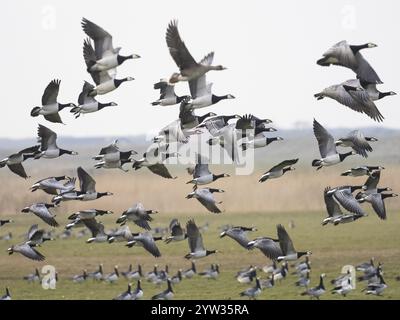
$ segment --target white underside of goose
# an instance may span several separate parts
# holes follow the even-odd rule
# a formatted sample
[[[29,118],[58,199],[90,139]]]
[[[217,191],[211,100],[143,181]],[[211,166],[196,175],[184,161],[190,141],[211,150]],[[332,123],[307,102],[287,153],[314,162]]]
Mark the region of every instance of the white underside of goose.
[[[94,102],[90,103],[81,105],[78,107],[78,111],[81,113],[90,113],[98,111],[98,102]]]
[[[339,154],[334,154],[321,159],[321,165],[324,166],[329,166],[337,164],[341,162]]]
[[[45,105],[41,108],[40,109],[39,114],[42,115],[49,115],[54,114],[59,112],[59,108],[58,103],[54,103],[49,105]]]
[[[114,54],[114,55],[105,56],[104,58],[97,60],[95,65],[94,65],[89,69],[92,71],[105,71],[116,67],[119,65],[118,62],[118,54]]]
[[[196,98],[190,102],[193,109],[203,108],[212,105],[212,95],[210,94],[202,96]]]
[[[116,89],[116,87],[113,79],[107,81],[103,83],[102,83],[95,87],[94,91],[99,95],[102,95],[112,91]]]

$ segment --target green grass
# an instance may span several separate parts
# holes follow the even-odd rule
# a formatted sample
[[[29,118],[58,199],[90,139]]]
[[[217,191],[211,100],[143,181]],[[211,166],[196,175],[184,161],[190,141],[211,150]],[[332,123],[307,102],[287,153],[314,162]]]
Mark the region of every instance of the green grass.
[[[250,286],[238,283],[234,277],[237,271],[252,264],[262,266],[271,262],[258,250],[246,251],[231,239],[227,237],[220,239],[218,227],[225,224],[257,226],[258,232],[249,233],[249,238],[264,235],[276,237],[276,224],[281,223],[285,225],[298,250],[312,250],[312,259],[311,286],[317,285],[320,273],[326,273],[326,288],[331,289],[330,280],[339,274],[343,265],[350,264],[356,265],[373,257],[384,264],[384,277],[388,286],[383,297],[367,296],[361,290],[366,284],[357,282],[357,288],[345,298],[327,293],[320,299],[400,299],[400,282],[394,279],[400,274],[400,233],[400,218],[395,212],[390,212],[388,221],[380,221],[374,213],[354,223],[335,227],[331,225],[322,227],[320,223],[325,213],[314,212],[229,214],[225,212],[219,215],[200,213],[194,216],[197,224],[201,225],[208,221],[211,227],[203,235],[205,246],[209,249],[217,249],[221,252],[199,260],[196,264],[200,272],[212,263],[220,263],[221,276],[216,280],[210,280],[199,277],[188,279],[175,286],[175,299],[239,299],[239,293]],[[12,230],[14,237],[10,242],[0,241],[0,291],[4,286],[9,286],[14,299],[111,299],[126,289],[127,281],[122,278],[116,284],[111,284],[89,280],[81,284],[75,284],[70,279],[72,275],[80,273],[85,267],[89,271],[96,269],[99,263],[104,263],[105,273],[111,272],[114,265],[118,265],[121,271],[125,270],[131,262],[135,266],[141,262],[145,272],[150,271],[156,263],[163,269],[166,263],[170,268],[170,274],[175,274],[178,268],[187,269],[191,263],[182,257],[188,252],[187,241],[168,244],[157,242],[163,256],[157,259],[144,252],[142,248],[127,248],[121,243],[86,244],[84,239],[57,240],[45,243],[39,250],[47,257],[46,261],[40,263],[28,260],[17,254],[9,256],[6,251],[8,246],[21,241],[19,235],[26,231],[27,226],[38,221],[35,217],[20,214],[16,216],[14,224],[0,227],[0,235]],[[59,279],[56,290],[43,290],[39,283],[30,284],[22,280],[23,276],[47,264],[54,265],[59,273]],[[273,288],[264,290],[258,299],[309,299],[300,295],[302,290],[294,286],[297,277],[290,274],[287,278]],[[148,299],[153,295],[165,289],[165,283],[160,288],[143,280],[144,298]],[[173,215],[159,213],[151,226],[163,226],[168,224]],[[109,228],[115,227],[115,216],[100,219]],[[59,214],[57,218],[62,225],[66,223],[66,214]],[[183,226],[190,216],[180,215],[179,218]],[[290,230],[287,226],[290,220],[294,220],[295,228]],[[261,271],[258,275],[265,279],[266,274]],[[134,225],[130,225],[132,231],[138,230]]]

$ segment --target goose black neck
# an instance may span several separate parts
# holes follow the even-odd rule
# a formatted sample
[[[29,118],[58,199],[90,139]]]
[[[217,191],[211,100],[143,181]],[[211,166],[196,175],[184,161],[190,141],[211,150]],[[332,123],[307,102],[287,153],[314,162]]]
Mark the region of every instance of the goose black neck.
[[[137,290],[141,290],[141,282],[142,281],[138,280],[137,285]]]
[[[208,256],[208,255],[216,253],[216,250],[206,250],[206,256]]]
[[[291,167],[288,167],[283,169],[283,173],[287,173],[286,172],[291,170]]]
[[[206,118],[211,116],[211,113],[210,112],[202,116],[198,116],[198,122],[201,123],[206,119]]]
[[[191,268],[194,272],[195,274],[197,272],[196,269],[195,263],[193,261],[192,264],[192,268]]]
[[[303,256],[308,254],[308,252],[298,252],[298,258],[299,258]]]
[[[350,190],[352,193],[356,190],[362,189],[362,186],[352,186],[351,185]]]
[[[217,96],[213,94],[212,96],[212,100],[211,98],[213,104],[214,104],[222,100],[227,99],[228,99],[228,95],[218,96]]]
[[[173,292],[172,286],[170,281],[168,279],[168,291]]]
[[[142,269],[141,265],[138,265],[138,272],[141,277],[142,277]]]
[[[108,107],[112,105],[111,103],[102,103],[98,102],[98,110],[100,110],[106,107]]]
[[[325,290],[324,283],[323,282],[323,278],[321,275],[320,278],[319,288]]]
[[[121,79],[114,79],[114,84],[117,89],[123,82],[128,81],[128,78],[125,78]]]
[[[60,149],[58,150],[60,150],[59,154],[61,155],[66,154],[70,154],[70,155],[74,152],[70,150]]]
[[[102,197],[108,195],[108,192],[97,192],[97,199]]]
[[[378,97],[378,99],[380,99],[393,94],[391,93],[393,92],[379,92]]]
[[[217,179],[222,178],[226,175],[224,174],[216,174],[218,175],[214,174],[213,175],[213,181],[217,180]]]
[[[190,97],[183,95],[185,96],[178,96],[176,99],[177,103],[180,103],[184,100],[189,98]]]
[[[367,48],[368,48],[368,44],[365,44],[361,45],[351,45],[350,48],[352,50],[353,54],[355,54],[360,50]]]
[[[58,103],[58,110],[60,111],[65,108],[68,107],[72,106],[71,105],[71,103],[66,104]]]
[[[23,161],[24,161],[29,158],[34,158],[35,154],[23,154]]]
[[[133,56],[131,55],[126,56],[118,55],[117,56],[117,60],[119,66],[121,64],[125,61],[131,59],[133,59]]]
[[[344,160],[349,156],[353,154],[353,152],[346,152],[348,153],[343,153],[339,154],[340,161],[343,161]]]

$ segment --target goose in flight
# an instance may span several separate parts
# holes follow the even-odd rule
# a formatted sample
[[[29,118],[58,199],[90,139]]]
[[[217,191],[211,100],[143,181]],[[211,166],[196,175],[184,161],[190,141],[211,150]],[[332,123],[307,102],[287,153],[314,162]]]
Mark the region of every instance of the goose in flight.
[[[387,219],[387,217],[385,205],[384,201],[386,198],[393,197],[397,197],[398,195],[399,194],[391,193],[371,193],[367,194],[364,194],[358,201],[361,203],[365,202],[369,202],[372,206],[373,209],[380,219],[385,220]]]
[[[375,171],[380,171],[385,169],[384,167],[380,166],[359,166],[350,169],[346,171],[341,174],[343,176],[348,176],[357,177],[366,175],[369,176]]]
[[[257,238],[251,241],[247,244],[246,248],[250,250],[256,248],[257,248],[267,257],[274,261],[278,259],[278,257],[282,257],[282,251],[279,244],[279,240],[267,237],[257,237]]]
[[[100,243],[105,242],[109,239],[109,235],[105,232],[104,227],[104,225],[100,222],[99,222],[94,218],[81,219],[79,218],[83,223],[90,231],[92,235],[86,242],[89,243],[95,242],[96,243]]]
[[[138,153],[134,150],[124,151],[120,151],[117,145],[118,140],[115,140],[113,143],[101,149],[98,155],[92,158],[96,160],[102,160],[95,164],[95,168],[118,168],[125,172],[128,170],[123,169],[123,165],[127,163],[131,163],[135,161],[131,157]]]
[[[127,221],[132,221],[138,226],[146,230],[151,230],[151,228],[148,223],[148,222],[153,220],[153,218],[149,215],[151,214],[155,214],[159,212],[155,210],[146,210],[142,203],[138,203],[131,207],[122,213],[121,217],[117,219],[116,223],[122,224],[121,225],[121,226],[126,224]]]
[[[26,243],[25,243],[17,245],[13,245],[9,248],[7,250],[10,256],[14,253],[19,253],[29,259],[37,261],[43,261],[45,260],[45,256],[43,255],[33,247]]]
[[[250,231],[256,231],[258,230],[254,227],[249,227],[238,226],[234,227],[231,227],[220,234],[220,238],[227,236],[231,238],[244,248],[248,249],[249,240],[248,240],[247,236],[247,232]]]
[[[88,66],[88,72],[105,71],[110,69],[115,68],[120,65],[127,60],[132,59],[137,59],[141,57],[137,54],[133,54],[125,56],[119,54],[121,47],[113,48],[113,40],[111,35],[101,27],[85,18],[83,18],[81,23],[83,31],[94,41],[95,49],[95,54],[94,58]]]
[[[188,237],[188,241],[190,252],[184,257],[187,259],[195,258],[196,259],[205,257],[211,254],[217,253],[219,251],[215,250],[206,250],[203,243],[203,239],[201,234],[198,228],[193,219],[192,219],[187,222],[186,228]]]
[[[44,229],[39,229],[37,224],[33,224],[28,231],[27,237],[26,240],[26,244],[30,245],[32,247],[40,246],[43,242],[48,241],[54,240],[54,238],[49,237]]]
[[[291,166],[297,163],[299,159],[297,158],[298,159],[285,160],[271,168],[271,169],[263,174],[259,180],[259,182],[263,182],[267,180],[267,179],[271,179],[278,178],[284,175],[287,171],[291,171],[296,169],[295,168]]]
[[[366,158],[368,157],[367,152],[372,152],[373,150],[369,143],[370,142],[374,142],[378,141],[378,139],[374,137],[366,137],[361,131],[357,130],[353,130],[343,137],[338,139],[335,143],[336,146],[346,147],[350,147],[358,154]]]
[[[95,186],[96,186],[96,182],[82,167],[77,168],[78,179],[79,177],[80,191],[70,191],[62,193],[52,199],[53,202],[58,203],[61,201],[75,200],[88,201],[95,200],[104,196],[109,196],[114,195],[110,192],[97,192]]]
[[[189,104],[185,102],[182,102],[180,106],[180,110],[179,117],[182,129],[182,130],[187,129],[191,129],[203,123],[206,119],[212,117],[217,115],[213,112],[209,112],[201,116],[199,116],[195,115],[194,110],[190,108],[187,107]]]
[[[182,96],[177,96],[174,89],[175,88],[174,84],[170,83],[169,83],[167,79],[161,79],[158,83],[154,84],[154,89],[156,90],[160,90],[160,95],[159,99],[151,103],[151,105],[156,106],[156,105],[165,106],[175,105],[184,101],[189,101],[191,97],[186,95]]]
[[[299,259],[302,256],[306,255],[310,255],[312,253],[309,251],[304,251],[300,252],[295,250],[293,243],[287,232],[283,226],[283,225],[279,224],[278,226],[277,224],[277,231],[280,247],[282,251],[282,256],[277,257],[277,261],[291,261]]]
[[[182,227],[180,223],[177,219],[174,219],[170,222],[169,229],[171,233],[170,236],[169,236],[165,239],[165,243],[167,243],[167,244],[173,241],[181,241],[186,239],[187,238],[187,234],[185,230]]]
[[[57,123],[63,123],[58,112],[67,107],[76,107],[76,105],[72,103],[62,104],[57,102],[57,99],[59,91],[60,83],[61,81],[57,79],[50,81],[43,94],[42,99],[42,107],[37,107],[39,106],[34,107],[31,111],[31,116],[36,117],[42,114],[46,120],[50,122]]]
[[[133,236],[133,240],[129,241],[126,245],[128,247],[137,246],[141,246],[147,251],[155,257],[161,257],[161,254],[155,242],[162,239],[161,237],[154,237],[148,232],[143,232],[145,233],[140,233]]]
[[[75,155],[79,154],[77,152],[59,148],[57,145],[57,134],[53,131],[43,125],[39,124],[38,129],[38,141],[41,145],[40,148],[40,152],[35,155],[35,159],[43,158],[50,159],[59,157],[64,154]]]
[[[37,156],[40,152],[40,150],[39,152],[40,146],[38,145],[36,146],[30,147],[22,150],[16,153],[12,154],[5,158],[1,160],[0,161],[0,168],[7,166],[12,172],[25,179],[29,178],[28,177],[22,164],[22,162],[29,158],[33,158]]]
[[[179,155],[175,152],[168,153],[169,143],[161,146],[157,145],[152,146],[143,154],[143,158],[139,160],[134,160],[132,166],[136,171],[143,167],[147,167],[151,172],[164,178],[171,179],[176,179],[170,173],[167,168],[162,162],[170,157]]]
[[[99,71],[92,71],[90,70],[93,65],[93,61],[96,61],[96,55],[94,50],[89,40],[85,39],[83,47],[83,53],[84,59],[88,69],[88,71],[96,85],[88,94],[93,97],[97,95],[102,95],[112,91],[119,87],[123,82],[135,80],[131,77],[127,77],[120,79],[115,79],[116,73],[116,69],[112,68],[107,70]]]
[[[198,64],[194,59],[187,48],[185,44],[181,38],[178,29],[177,22],[178,21],[174,20],[169,23],[166,34],[166,42],[170,53],[173,59],[179,68],[180,73],[175,73],[170,77],[169,82],[171,83],[175,83],[179,81],[189,81],[198,78],[202,76],[206,73],[211,70],[222,70],[227,69],[220,65],[214,66],[208,62],[213,60],[214,53],[212,52],[205,56]]]
[[[107,107],[116,106],[119,105],[114,102],[104,103],[98,102],[91,94],[95,88],[93,85],[85,81],[81,92],[78,98],[78,106],[73,107],[70,112],[74,114],[75,118],[79,118],[81,114],[93,113],[101,110]]]
[[[187,184],[191,183],[197,185],[203,185],[208,184],[218,179],[226,177],[230,177],[230,175],[225,173],[219,174],[214,174],[210,172],[208,163],[204,163],[205,161],[201,155],[201,154],[197,153],[196,155],[197,161],[193,174],[193,179],[187,182]]]
[[[57,195],[60,193],[67,192],[71,191],[75,189],[75,184],[76,178],[72,178],[64,176],[50,177],[43,179],[40,180],[35,183],[31,186],[31,192],[35,192],[37,190],[42,190],[46,193],[52,195]]]
[[[384,120],[384,116],[380,112],[374,102],[376,96],[375,93],[370,90],[363,87],[358,79],[351,79],[342,83],[330,86],[326,88],[313,96],[320,100],[326,97],[330,98],[344,105],[357,112],[364,113],[372,119],[378,122],[382,122]],[[392,92],[387,94],[388,95],[392,95]]]
[[[360,52],[360,50],[368,48],[374,48],[378,46],[373,43],[366,43],[362,45],[352,45],[344,40],[339,42],[330,48],[324,53],[322,58],[317,61],[317,65],[324,66],[336,65],[348,68],[354,71],[359,79],[374,84],[381,84],[382,82],[378,76],[375,71],[365,59]]]
[[[195,198],[196,199],[209,211],[216,214],[221,213],[221,211],[217,206],[216,204],[220,204],[223,202],[216,202],[216,201],[213,195],[214,192],[223,193],[224,191],[225,190],[210,188],[206,188],[198,189],[196,185],[194,189],[194,190],[186,196],[186,200],[187,199]]]
[[[339,163],[345,160],[348,156],[357,154],[353,151],[346,153],[338,153],[336,149],[335,141],[332,135],[319,123],[314,119],[313,126],[313,131],[318,143],[321,159],[313,160],[312,162],[312,166],[317,167],[317,170],[321,169],[324,166],[331,166]]]
[[[52,214],[49,210],[49,208],[53,208],[57,206],[55,204],[37,203],[36,203],[24,208],[20,211],[24,213],[28,213],[30,212],[34,214],[40,218],[42,220],[49,225],[53,227],[58,227],[59,225],[55,219],[55,215]]]
[[[331,188],[328,190],[326,190],[326,196],[328,197],[333,196],[334,200],[335,200],[344,208],[348,211],[354,214],[361,216],[366,216],[368,215],[364,212],[356,198],[353,196],[353,192],[358,189],[362,189],[362,186],[341,186],[339,187]]]
[[[197,109],[207,107],[217,103],[222,100],[229,99],[236,99],[232,94],[228,94],[220,96],[214,95],[212,92],[212,83],[207,83],[205,74],[199,77],[189,80],[189,87],[191,95],[191,99],[192,99],[187,107],[191,109]],[[211,55],[208,59],[203,62],[208,65],[212,65],[213,55]]]

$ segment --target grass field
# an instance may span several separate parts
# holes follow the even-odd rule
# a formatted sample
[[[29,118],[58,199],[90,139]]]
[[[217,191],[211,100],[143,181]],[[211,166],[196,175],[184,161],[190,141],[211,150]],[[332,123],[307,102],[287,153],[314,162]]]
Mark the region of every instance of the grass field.
[[[197,261],[198,270],[203,270],[213,263],[220,264],[221,275],[217,280],[204,279],[198,276],[192,279],[186,279],[175,287],[176,299],[238,299],[240,292],[249,286],[238,283],[234,277],[235,272],[251,264],[261,266],[271,263],[259,250],[246,251],[235,242],[227,237],[220,239],[218,227],[224,224],[257,226],[258,231],[251,233],[250,238],[262,235],[276,236],[276,224],[281,223],[285,225],[298,250],[310,250],[312,265],[311,279],[313,285],[318,283],[319,274],[323,272],[327,274],[326,283],[327,290],[331,288],[329,280],[338,275],[343,265],[361,263],[373,257],[384,264],[384,277],[389,287],[385,292],[383,297],[367,296],[361,290],[365,283],[357,283],[357,288],[346,298],[326,293],[321,299],[400,299],[400,282],[394,279],[400,272],[400,236],[398,232],[400,225],[400,216],[390,211],[388,221],[380,221],[372,211],[369,216],[354,223],[335,227],[330,225],[323,227],[319,224],[326,213],[316,212],[245,213],[211,215],[204,212],[196,214],[180,214],[179,218],[183,224],[189,218],[195,216],[196,224],[201,225],[208,221],[211,227],[203,234],[205,246],[209,249],[217,249],[221,252]],[[156,263],[162,268],[168,263],[172,275],[180,268],[185,269],[191,265],[183,256],[188,252],[187,242],[172,243],[168,245],[158,242],[162,257],[157,259],[144,252],[142,248],[127,248],[121,243],[86,244],[84,238],[79,239],[73,238],[48,242],[38,249],[48,258],[42,263],[33,262],[16,254],[8,257],[6,250],[11,243],[18,242],[18,237],[8,242],[0,240],[0,287],[9,286],[14,299],[111,299],[126,289],[127,281],[122,277],[116,284],[100,283],[89,280],[81,284],[75,284],[69,279],[72,275],[81,273],[84,268],[94,271],[102,262],[106,273],[111,272],[114,265],[118,265],[121,270],[125,270],[131,262],[134,266],[141,262],[145,272],[150,271]],[[30,284],[22,280],[23,276],[47,264],[54,265],[59,274],[59,279],[56,290],[44,290],[38,283]],[[258,299],[304,299],[300,294],[302,290],[294,286],[297,276],[291,275],[273,288],[264,290]],[[38,221],[35,218],[21,214],[15,216],[15,224],[3,226],[0,233],[10,230],[16,235],[26,232],[27,226]],[[143,281],[143,287],[146,299],[163,290],[165,286],[157,287],[153,284]],[[152,226],[164,226],[176,215],[159,213]],[[116,214],[100,220],[109,228],[115,227]],[[59,223],[66,223],[66,214],[58,214]],[[288,229],[289,220],[294,220],[295,228]],[[265,278],[266,274],[259,272],[260,278]],[[131,226],[132,231],[138,229]]]

